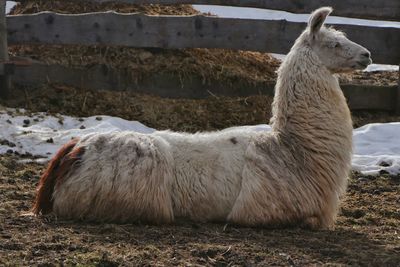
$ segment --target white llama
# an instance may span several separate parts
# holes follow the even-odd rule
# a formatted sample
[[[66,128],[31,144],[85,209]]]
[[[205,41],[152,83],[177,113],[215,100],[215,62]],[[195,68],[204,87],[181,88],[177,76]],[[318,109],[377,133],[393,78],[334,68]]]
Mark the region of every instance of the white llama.
[[[84,220],[88,221],[170,223],[179,218],[185,218],[196,221],[225,221],[242,225],[280,226],[297,224],[317,228],[328,228],[334,225],[340,198],[345,191],[350,167],[352,144],[352,124],[349,110],[334,73],[364,68],[371,63],[370,54],[365,48],[347,39],[343,33],[323,26],[325,20],[332,10],[328,6],[317,10],[311,15],[308,26],[296,41],[290,52],[280,67],[273,106],[272,132],[256,132],[248,130],[224,130],[218,132],[191,134],[162,131],[147,135],[131,132],[96,134],[72,141],[64,146],[52,160],[39,183],[37,196],[32,210],[36,214],[55,213],[59,218]]]

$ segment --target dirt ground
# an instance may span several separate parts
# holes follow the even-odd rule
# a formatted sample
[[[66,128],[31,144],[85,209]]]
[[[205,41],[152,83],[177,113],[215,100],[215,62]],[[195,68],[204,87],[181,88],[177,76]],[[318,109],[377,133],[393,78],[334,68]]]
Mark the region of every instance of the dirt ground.
[[[88,224],[57,220],[51,217],[39,218],[23,215],[30,208],[39,176],[43,170],[43,166],[34,163],[20,164],[15,156],[1,155],[0,163],[0,266],[179,266],[305,266],[314,265],[336,266],[340,265],[363,266],[398,266],[400,259],[400,232],[398,227],[400,223],[400,177],[366,177],[356,174],[352,175],[346,197],[335,229],[328,231],[312,231],[298,228],[282,229],[243,228],[220,224],[201,224],[185,222],[162,226],[140,225]]]

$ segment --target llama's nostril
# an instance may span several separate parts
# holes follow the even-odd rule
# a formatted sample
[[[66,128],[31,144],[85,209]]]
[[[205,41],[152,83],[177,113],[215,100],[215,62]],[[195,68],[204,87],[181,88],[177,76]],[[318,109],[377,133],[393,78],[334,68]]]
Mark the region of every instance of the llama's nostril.
[[[370,52],[367,51],[367,52],[362,53],[362,56],[364,56],[368,58],[370,57]]]

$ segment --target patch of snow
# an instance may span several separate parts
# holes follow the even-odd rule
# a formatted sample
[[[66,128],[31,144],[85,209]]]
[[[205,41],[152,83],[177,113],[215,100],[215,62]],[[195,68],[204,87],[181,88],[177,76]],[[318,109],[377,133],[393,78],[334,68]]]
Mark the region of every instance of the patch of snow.
[[[85,118],[78,118],[61,115],[51,116],[44,113],[29,113],[22,109],[17,110],[13,109],[5,109],[0,112],[0,154],[9,153],[15,151],[20,154],[29,153],[33,155],[43,157],[37,162],[45,162],[65,143],[75,137],[81,137],[88,134],[118,131],[134,131],[142,133],[153,133],[155,129],[150,128],[136,121],[128,121],[117,117],[105,116],[96,116]],[[400,122],[394,123],[381,123],[369,124],[354,130],[354,154],[352,164],[352,169],[367,175],[377,175],[383,171],[393,175],[400,174]],[[264,124],[251,126],[240,126],[228,128],[222,131],[248,130],[255,131],[271,131],[271,126]]]
[[[9,14],[12,8],[16,5],[17,5],[17,2],[13,1],[6,1],[6,14]]]
[[[28,153],[48,159],[59,149],[61,145],[67,142],[73,138],[93,133],[120,131],[134,131],[142,133],[150,133],[156,131],[136,121],[128,121],[120,118],[108,116],[96,116],[84,118],[76,118],[62,115],[50,116],[43,113],[37,113],[29,114],[24,110],[19,110],[16,113],[14,109],[7,109],[4,111],[0,111],[0,145],[0,153],[15,152],[22,154]]]
[[[354,171],[358,171],[366,175],[378,175],[383,172],[393,175],[400,174],[400,122],[396,122],[392,123],[379,123],[369,124],[354,130],[353,135],[354,150],[352,162],[352,168]],[[264,124],[260,125],[232,127],[225,130],[237,130],[242,129],[258,131],[271,131],[271,126]]]
[[[400,174],[400,122],[393,123],[379,123],[369,124],[354,130],[354,152],[352,164],[352,169],[368,175],[376,175],[383,171],[393,175]]]
[[[364,71],[370,72],[375,71],[399,71],[399,66],[397,65],[392,65],[376,64],[372,64],[368,66]]]

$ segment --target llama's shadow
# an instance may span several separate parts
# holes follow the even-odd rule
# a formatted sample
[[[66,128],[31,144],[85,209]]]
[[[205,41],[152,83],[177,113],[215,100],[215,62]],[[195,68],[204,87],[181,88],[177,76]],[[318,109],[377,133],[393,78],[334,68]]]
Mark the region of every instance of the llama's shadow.
[[[305,265],[322,263],[379,266],[397,266],[400,261],[400,247],[390,247],[382,241],[373,240],[365,233],[361,233],[340,227],[334,230],[326,231],[314,231],[295,228],[283,229],[242,228],[217,224],[194,224],[185,222],[174,225],[160,226],[135,225],[95,224],[74,224],[67,223],[67,228],[72,228],[77,235],[84,236],[88,244],[95,242],[106,246],[122,244],[126,247],[133,247],[137,250],[150,250],[155,254],[162,251],[175,255],[189,255],[190,258],[202,263],[202,260],[214,266],[218,261],[221,265],[236,263],[240,265],[267,264],[277,263],[287,265]],[[65,225],[61,222],[51,223],[56,228]],[[120,251],[118,253],[124,254],[126,252]]]

